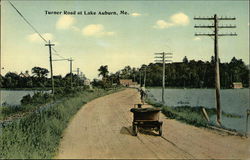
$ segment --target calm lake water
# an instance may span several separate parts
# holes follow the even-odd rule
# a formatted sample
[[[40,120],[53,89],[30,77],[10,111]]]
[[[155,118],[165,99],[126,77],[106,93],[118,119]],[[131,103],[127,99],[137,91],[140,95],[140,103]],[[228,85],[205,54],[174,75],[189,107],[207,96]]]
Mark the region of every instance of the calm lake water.
[[[221,106],[223,111],[227,113],[237,114],[242,116],[242,118],[230,118],[222,116],[222,124],[228,128],[235,129],[240,132],[244,133],[246,129],[246,109],[250,109],[249,94],[249,89],[245,88],[246,89],[225,89],[221,90]],[[215,99],[215,89],[165,89],[165,105],[174,107],[183,106],[193,106],[191,107],[202,106],[208,108],[216,108]],[[148,89],[149,93],[149,99],[155,102],[161,102],[161,88],[151,88],[153,89]],[[211,120],[215,121],[216,116],[211,116]],[[250,119],[249,121],[249,131],[250,129]]]
[[[26,91],[18,90],[0,90],[0,103],[2,104],[6,102],[7,104],[12,105],[19,105],[21,104],[20,100],[21,102],[22,97],[28,94],[32,95],[31,96],[36,92],[39,92],[35,90]]]

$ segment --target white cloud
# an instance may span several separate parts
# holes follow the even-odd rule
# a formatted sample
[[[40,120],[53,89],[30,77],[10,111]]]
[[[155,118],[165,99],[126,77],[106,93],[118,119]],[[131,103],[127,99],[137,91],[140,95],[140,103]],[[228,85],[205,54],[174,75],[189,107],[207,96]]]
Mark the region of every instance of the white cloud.
[[[110,36],[116,34],[113,32],[109,32],[105,31],[104,26],[101,24],[91,24],[87,26],[82,29],[82,31],[83,35],[88,36]]]
[[[69,15],[64,15],[62,16],[61,16],[58,20],[56,24],[56,28],[58,29],[62,29],[63,30],[71,28],[76,21],[76,20],[73,16]]]
[[[197,41],[202,39],[199,37],[195,37],[193,40]]]
[[[141,16],[141,14],[136,12],[135,12],[131,14],[131,16],[136,17]]]
[[[30,42],[39,43],[43,43],[44,42],[42,38],[36,33],[32,34],[31,34],[27,36],[27,38]],[[43,38],[47,40],[48,42],[49,40],[52,41],[54,40],[54,36],[50,33],[43,33],[45,34],[41,34]]]
[[[189,17],[183,13],[179,13],[172,15],[170,19],[171,19],[172,23],[176,25],[188,25],[189,23]]]
[[[163,20],[158,20],[156,23],[156,25],[154,25],[154,28],[163,29],[163,28],[167,28],[173,26],[173,24],[171,23],[169,23]]]
[[[179,12],[181,13],[177,13],[173,15],[170,17],[170,21],[169,22],[164,20],[158,20],[154,26],[153,27],[158,29],[162,29],[171,27],[176,26],[184,26],[189,24],[189,18],[186,14]]]

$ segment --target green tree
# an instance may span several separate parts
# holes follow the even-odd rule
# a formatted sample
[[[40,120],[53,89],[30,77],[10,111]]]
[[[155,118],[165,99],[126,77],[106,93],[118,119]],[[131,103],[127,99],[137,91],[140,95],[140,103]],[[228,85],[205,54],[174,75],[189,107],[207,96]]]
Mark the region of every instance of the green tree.
[[[28,81],[27,79],[26,86],[26,87],[31,88],[33,87],[33,83],[31,79],[29,79]]]
[[[98,68],[99,73],[98,76],[102,76],[103,80],[104,79],[108,77],[109,70],[108,72],[108,66],[107,65],[103,66],[104,65],[100,66],[99,70]]]
[[[46,68],[37,67],[33,67],[32,70],[32,75],[33,73],[36,77],[43,78],[47,77],[47,76],[49,72]]]
[[[4,78],[1,74],[0,76],[0,88],[4,87],[4,83],[3,85],[4,81]]]
[[[186,56],[183,58],[183,63],[187,64],[188,62],[188,60]]]
[[[15,88],[19,87],[18,85],[19,77],[20,79],[19,75],[15,74],[17,73],[12,72],[8,72],[5,76],[5,81],[4,86],[7,88]]]

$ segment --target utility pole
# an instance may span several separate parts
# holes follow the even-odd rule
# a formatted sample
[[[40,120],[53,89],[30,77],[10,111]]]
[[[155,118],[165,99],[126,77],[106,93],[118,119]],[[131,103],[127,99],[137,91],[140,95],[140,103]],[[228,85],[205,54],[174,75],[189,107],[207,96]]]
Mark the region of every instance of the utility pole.
[[[70,69],[71,83],[71,89],[73,86],[73,76],[72,73],[73,75],[72,70],[72,63],[73,59],[71,58],[69,59],[70,63]]]
[[[80,75],[81,78],[83,78],[83,72],[81,72]]]
[[[51,44],[49,40],[49,43],[47,44],[45,44],[45,46],[49,46],[49,54],[50,66],[51,76],[52,90],[52,94],[54,97],[54,84],[53,73],[52,58],[51,46],[55,46],[55,44]]]
[[[80,74],[80,68],[77,68],[77,86],[79,86],[79,77],[80,79],[79,75],[80,76],[79,72]]]
[[[144,67],[144,85],[143,85],[145,89],[146,83],[146,67]]]
[[[72,63],[73,59],[71,58],[67,59],[56,59],[51,61],[70,61],[70,70],[71,84],[71,88],[73,86],[72,83]]]
[[[172,55],[172,53],[167,53],[164,52],[160,53],[155,53],[156,55],[160,55],[162,56],[157,56],[154,58],[159,58],[154,61],[157,63],[161,63],[163,64],[163,68],[162,81],[162,104],[166,103],[165,102],[164,98],[165,96],[165,62],[171,62],[171,60],[165,60],[168,58],[172,58],[172,56],[165,56],[168,55]]]
[[[221,125],[221,114],[220,95],[220,81],[219,64],[218,45],[218,37],[221,36],[237,36],[237,34],[236,33],[224,34],[219,34],[218,32],[219,28],[236,28],[236,26],[234,25],[220,25],[218,24],[220,20],[234,20],[237,18],[223,17],[217,17],[216,13],[213,17],[203,17],[205,18],[198,17],[194,17],[194,20],[212,20],[214,23],[211,25],[206,25],[208,26],[202,25],[196,25],[193,27],[198,28],[209,28],[214,30],[214,33],[206,33],[208,34],[200,33],[195,33],[195,36],[207,36],[214,37],[214,46],[215,64],[215,79],[216,97],[216,101],[217,117],[217,121],[218,125]]]
[[[81,68],[77,68],[77,76],[79,76],[80,70],[79,69]]]
[[[141,70],[139,70],[140,76],[140,88],[142,86],[141,77]]]

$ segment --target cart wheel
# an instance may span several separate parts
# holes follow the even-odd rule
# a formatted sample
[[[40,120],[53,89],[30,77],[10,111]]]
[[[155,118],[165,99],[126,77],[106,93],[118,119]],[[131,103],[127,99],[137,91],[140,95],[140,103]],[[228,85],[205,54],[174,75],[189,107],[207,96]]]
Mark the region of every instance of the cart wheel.
[[[162,136],[162,125],[160,125],[159,128],[159,136]]]
[[[135,125],[132,126],[133,134],[135,136],[137,136],[138,129],[139,128]]]

